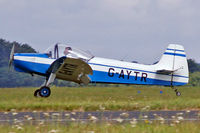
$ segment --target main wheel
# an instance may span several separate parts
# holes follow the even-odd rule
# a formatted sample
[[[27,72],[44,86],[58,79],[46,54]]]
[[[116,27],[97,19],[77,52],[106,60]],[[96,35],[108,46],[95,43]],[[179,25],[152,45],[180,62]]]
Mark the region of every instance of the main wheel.
[[[40,88],[39,95],[42,97],[49,97],[51,93],[51,91],[49,87],[45,86],[44,86]]]
[[[176,94],[176,96],[181,96],[181,93],[177,91]]]
[[[39,95],[40,89],[37,89],[34,93],[35,98],[36,97],[37,97],[41,96]]]

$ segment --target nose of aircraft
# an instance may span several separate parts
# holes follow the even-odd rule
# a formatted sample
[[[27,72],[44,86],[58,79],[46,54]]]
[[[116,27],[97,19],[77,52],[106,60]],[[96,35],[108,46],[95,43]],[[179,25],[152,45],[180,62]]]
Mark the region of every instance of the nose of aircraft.
[[[12,58],[11,65],[13,65],[15,70],[19,72],[29,72],[30,69],[33,68],[33,67],[26,64],[22,56],[20,56],[20,53],[15,53]]]

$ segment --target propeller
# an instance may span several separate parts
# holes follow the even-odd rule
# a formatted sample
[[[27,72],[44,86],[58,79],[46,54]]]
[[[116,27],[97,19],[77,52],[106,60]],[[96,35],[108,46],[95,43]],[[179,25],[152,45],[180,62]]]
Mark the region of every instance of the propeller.
[[[14,59],[14,56],[15,44],[13,44],[10,55],[9,64],[9,70],[10,70],[12,63]]]

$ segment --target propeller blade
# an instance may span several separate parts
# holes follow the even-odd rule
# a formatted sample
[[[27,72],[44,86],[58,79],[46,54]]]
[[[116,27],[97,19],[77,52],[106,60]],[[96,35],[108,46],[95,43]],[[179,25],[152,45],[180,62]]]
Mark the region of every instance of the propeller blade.
[[[9,64],[9,70],[11,66],[14,58],[14,56],[15,44],[13,44],[10,55]]]

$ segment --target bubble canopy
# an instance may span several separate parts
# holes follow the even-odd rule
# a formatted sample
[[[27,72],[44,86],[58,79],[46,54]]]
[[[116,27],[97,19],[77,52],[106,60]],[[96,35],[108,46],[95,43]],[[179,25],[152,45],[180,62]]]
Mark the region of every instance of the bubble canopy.
[[[57,44],[55,45],[54,45],[50,47],[46,50],[45,51],[46,55],[47,53],[50,59],[51,58],[56,59],[64,56],[72,58],[77,58],[87,61],[94,57],[93,55],[88,52],[72,47],[65,44]]]

